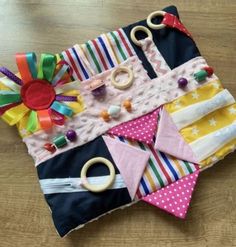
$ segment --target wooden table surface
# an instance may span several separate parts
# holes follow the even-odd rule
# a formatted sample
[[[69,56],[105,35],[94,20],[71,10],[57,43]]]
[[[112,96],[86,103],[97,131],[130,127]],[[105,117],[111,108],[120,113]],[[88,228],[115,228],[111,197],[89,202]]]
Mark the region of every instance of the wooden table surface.
[[[173,247],[184,246],[236,246],[236,155],[232,154],[212,168],[207,170],[200,175],[199,182],[194,195],[186,221],[177,219],[153,207],[141,202],[125,210],[119,210],[62,239],[56,234],[49,211],[39,187],[38,181],[32,159],[27,155],[27,151],[14,127],[11,128],[1,121],[0,128],[0,247],[14,246],[29,247],[40,246],[46,247],[93,246],[156,246]],[[126,0],[69,0],[63,1],[43,0],[39,1],[35,0],[0,0],[0,64],[16,71],[14,56],[16,52],[22,51],[51,52],[58,52],[76,43],[82,43],[102,33],[107,32],[144,18],[151,12],[165,7],[168,1]],[[236,4],[236,0],[214,1],[209,0],[189,1],[179,0],[171,2],[178,7],[181,18],[193,35],[202,54],[214,68],[226,87],[236,96]]]

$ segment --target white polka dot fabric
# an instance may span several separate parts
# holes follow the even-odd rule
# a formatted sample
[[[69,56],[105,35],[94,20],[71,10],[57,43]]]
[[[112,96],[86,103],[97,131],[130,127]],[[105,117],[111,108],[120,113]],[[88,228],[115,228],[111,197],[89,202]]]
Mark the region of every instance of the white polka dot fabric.
[[[110,134],[120,136],[127,138],[131,140],[135,140],[143,142],[147,144],[151,144],[153,141],[153,136],[155,135],[157,128],[157,121],[159,110],[159,108],[154,111],[153,112],[128,122],[120,124],[119,126],[114,127],[107,132]]]
[[[171,184],[166,187],[159,190],[158,191],[148,195],[142,199],[144,201],[152,205],[164,210],[169,213],[175,216],[183,219],[186,217],[187,211],[189,207],[192,196],[199,174],[200,170],[196,170],[195,172],[182,178],[179,180]]]

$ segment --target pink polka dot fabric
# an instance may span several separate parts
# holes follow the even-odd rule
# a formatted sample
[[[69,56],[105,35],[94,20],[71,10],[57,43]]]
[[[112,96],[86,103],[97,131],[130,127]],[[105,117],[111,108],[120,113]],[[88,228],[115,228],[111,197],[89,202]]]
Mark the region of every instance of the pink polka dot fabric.
[[[140,141],[145,143],[150,144],[153,142],[153,137],[156,133],[157,127],[157,120],[160,107],[154,111],[150,113],[140,117],[134,120],[123,123],[109,130],[108,133],[114,135],[118,136],[122,136],[128,139]]]
[[[169,213],[179,218],[185,219],[187,212],[192,196],[198,177],[200,170],[196,170],[194,173],[190,174],[171,184],[153,193],[142,198],[142,200]]]

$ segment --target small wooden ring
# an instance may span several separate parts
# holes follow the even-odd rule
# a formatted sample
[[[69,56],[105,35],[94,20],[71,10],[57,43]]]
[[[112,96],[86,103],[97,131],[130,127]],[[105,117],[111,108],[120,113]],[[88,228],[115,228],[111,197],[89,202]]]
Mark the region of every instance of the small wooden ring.
[[[151,31],[147,28],[143,26],[136,26],[131,30],[130,35],[131,39],[135,45],[140,46],[141,46],[141,43],[139,39],[138,41],[135,35],[137,31],[142,31],[147,34],[147,35],[150,39],[154,39],[153,38]]]
[[[163,18],[166,13],[165,11],[156,11],[154,12],[153,12],[150,14],[149,15],[147,18],[147,25],[151,28],[157,30],[162,29],[166,27],[166,25],[162,23],[160,24],[154,24],[152,21],[153,18],[159,16],[163,16]]]
[[[102,157],[95,157],[97,158],[93,158],[87,161],[82,168],[81,173],[81,179],[82,183],[81,186],[82,186],[89,191],[97,193],[100,192],[104,191],[110,187],[113,183],[115,179],[115,170],[113,165],[109,160]],[[88,182],[86,174],[87,174],[87,170],[93,165],[97,163],[102,163],[108,167],[110,174],[106,183],[98,185],[92,184],[91,184]]]
[[[117,69],[113,70],[112,74],[111,75],[111,82],[114,87],[121,90],[124,90],[128,88],[132,85],[134,77],[132,70],[130,68],[123,66],[118,67]],[[128,77],[127,81],[126,81],[122,83],[118,83],[115,78],[116,78],[117,74],[121,72],[125,72],[128,73]]]

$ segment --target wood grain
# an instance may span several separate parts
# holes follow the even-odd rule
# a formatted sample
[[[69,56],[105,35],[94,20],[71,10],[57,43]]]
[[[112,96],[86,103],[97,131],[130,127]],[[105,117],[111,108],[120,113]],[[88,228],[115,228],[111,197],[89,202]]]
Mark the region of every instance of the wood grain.
[[[56,233],[47,207],[39,187],[36,173],[31,159],[27,154],[27,150],[15,130],[0,122],[0,222],[0,246],[4,247],[47,246],[61,247],[78,246],[107,246],[111,247],[118,246],[163,246],[167,247],[200,246],[236,246],[236,155],[232,154],[217,165],[201,174],[197,188],[192,201],[187,220],[183,221],[170,216],[159,210],[144,203],[139,203],[132,207],[125,210],[120,210],[93,223],[63,239],[59,238]],[[103,32],[107,32],[144,18],[151,12],[165,7],[168,1],[118,0],[78,0],[74,1],[52,0],[21,0],[0,0],[0,28],[1,32],[0,47],[0,64],[16,70],[14,62],[14,54],[19,51],[54,52],[58,52],[76,43],[81,43],[98,35]],[[232,0],[218,1],[209,0],[189,1],[180,0],[171,2],[179,8],[181,18],[193,35],[203,55],[213,67],[226,86],[236,97],[236,35],[236,1]]]

